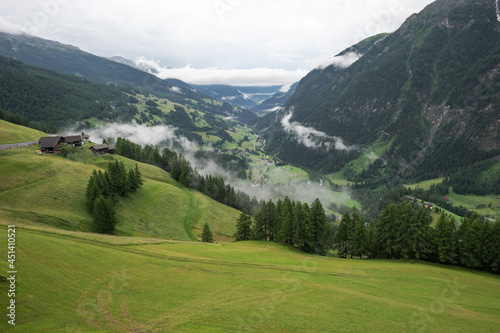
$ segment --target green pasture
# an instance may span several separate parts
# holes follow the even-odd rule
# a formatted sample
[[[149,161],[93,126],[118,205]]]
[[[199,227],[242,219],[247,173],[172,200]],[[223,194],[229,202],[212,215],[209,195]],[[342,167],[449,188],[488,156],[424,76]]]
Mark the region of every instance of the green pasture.
[[[40,131],[26,127],[13,124],[0,119],[0,145],[6,144],[10,144],[23,142],[38,141],[39,137],[46,136],[46,134]]]
[[[217,332],[253,331],[258,332],[495,332],[500,324],[500,278],[494,275],[460,268],[419,262],[380,260],[353,260],[307,255],[285,246],[272,243],[248,242],[217,244],[174,243],[146,244],[143,239],[126,238],[128,246],[88,239],[79,239],[79,233],[67,234],[18,227],[16,233],[16,327],[9,327],[5,315],[8,299],[2,296],[0,303],[4,319],[0,323],[0,331],[31,332]],[[1,281],[0,292],[6,296],[9,284]],[[7,261],[1,260],[0,270],[7,271]],[[1,247],[0,256],[5,259],[7,248]],[[6,234],[7,228],[0,225],[0,232]],[[125,237],[109,236],[118,239]]]

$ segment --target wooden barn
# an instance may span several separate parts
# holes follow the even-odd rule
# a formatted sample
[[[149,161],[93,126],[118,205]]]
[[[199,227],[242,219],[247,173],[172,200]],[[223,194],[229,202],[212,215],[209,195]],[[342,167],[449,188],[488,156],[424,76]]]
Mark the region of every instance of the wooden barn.
[[[53,153],[60,152],[63,150],[58,146],[60,145],[62,141],[62,137],[60,136],[55,136],[53,137],[41,137],[38,142],[40,144],[40,148],[41,152],[48,152]]]
[[[77,147],[81,147],[83,142],[82,137],[81,135],[75,135],[73,136],[63,136],[62,138],[62,142],[73,145],[73,146]]]
[[[94,155],[99,156],[107,153],[110,154],[114,154],[115,152],[115,147],[113,146],[109,146],[106,144],[97,144],[99,145],[95,145],[89,148],[94,154]]]

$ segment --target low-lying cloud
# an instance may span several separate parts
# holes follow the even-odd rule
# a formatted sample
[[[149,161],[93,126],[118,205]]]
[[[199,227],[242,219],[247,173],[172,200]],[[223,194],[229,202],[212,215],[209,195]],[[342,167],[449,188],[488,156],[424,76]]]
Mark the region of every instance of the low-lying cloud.
[[[350,52],[343,55],[334,57],[320,64],[317,68],[320,69],[324,69],[332,65],[341,68],[347,68],[350,66],[362,57],[362,54],[359,54],[355,52]]]
[[[290,122],[293,115],[292,110],[280,121],[285,131],[293,134],[299,143],[309,148],[316,149],[326,149],[328,152],[332,149],[349,151],[357,148],[354,146],[347,146],[340,137],[330,136],[323,132],[310,127],[308,127],[301,125],[297,122]]]
[[[283,69],[260,68],[242,69],[221,69],[212,67],[200,69],[194,68],[188,65],[182,68],[169,68],[161,66],[158,61],[153,60],[143,57],[139,57],[134,62],[136,66],[153,74],[162,79],[175,78],[193,84],[226,84],[240,86],[255,86],[286,85],[298,81],[308,73],[307,70],[298,69],[294,71]]]
[[[149,126],[138,124],[134,122],[124,124],[112,123],[102,127],[94,128],[85,131],[85,133],[89,135],[92,141],[97,142],[110,137],[115,138],[122,137],[140,145],[162,145],[171,147],[176,146],[180,147],[185,151],[191,152],[198,149],[198,145],[185,137],[176,134],[176,128],[172,126],[166,125]]]

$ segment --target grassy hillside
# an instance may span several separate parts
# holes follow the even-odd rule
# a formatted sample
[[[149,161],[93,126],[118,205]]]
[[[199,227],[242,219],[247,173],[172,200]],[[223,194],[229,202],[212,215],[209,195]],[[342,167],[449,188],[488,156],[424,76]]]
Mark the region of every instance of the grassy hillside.
[[[0,119],[0,144],[7,144],[23,142],[36,141],[42,136],[45,136],[45,133],[37,130],[26,127],[13,124]]]
[[[493,332],[500,324],[500,277],[455,267],[449,267],[417,262],[369,260],[348,260],[307,255],[280,245],[256,242],[227,243],[222,245],[174,242],[152,245],[141,239],[96,235],[85,233],[33,230],[17,228],[17,267],[18,273],[16,301],[17,309],[16,332],[194,332],[248,331],[269,332],[339,331],[346,332],[473,332]],[[8,299],[2,297],[0,305],[4,314]],[[2,281],[0,288],[3,295],[7,293],[8,285]],[[0,271],[7,272],[7,262],[1,260]],[[6,248],[1,247],[0,257],[6,258]],[[7,323],[1,320],[0,330],[5,331]],[[6,228],[0,225],[0,233],[6,234]],[[129,246],[120,245],[124,239]]]
[[[0,213],[3,221],[13,223],[23,222],[29,225],[44,225],[53,226],[67,230],[92,231],[92,219],[85,206],[85,190],[92,169],[105,169],[110,159],[117,159],[124,162],[127,169],[134,166],[136,162],[116,155],[96,158],[86,147],[67,158],[49,154],[35,155],[36,146],[17,149],[0,151],[0,172],[2,179],[0,183]],[[139,168],[145,178],[145,186],[138,191],[125,198],[121,198],[117,205],[117,234],[125,236],[156,237],[186,241],[190,240],[191,227],[199,227],[208,222],[217,239],[231,237],[235,231],[235,224],[239,211],[220,204],[198,193],[189,191],[179,185],[164,171],[156,167],[139,163]],[[211,213],[202,213],[205,209]]]

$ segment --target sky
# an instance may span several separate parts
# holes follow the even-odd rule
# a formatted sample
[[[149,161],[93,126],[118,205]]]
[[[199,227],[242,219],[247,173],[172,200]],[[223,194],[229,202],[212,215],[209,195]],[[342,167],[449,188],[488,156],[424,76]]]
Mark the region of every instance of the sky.
[[[289,84],[298,81],[311,70],[328,62],[338,53],[363,39],[379,33],[395,31],[411,14],[417,13],[433,1],[429,0],[145,0],[139,1],[117,0],[4,0],[0,2],[0,31],[15,33],[24,33],[73,45],[93,54],[106,57],[120,56],[154,68],[162,78],[173,77],[195,84],[218,84],[251,85]]]

